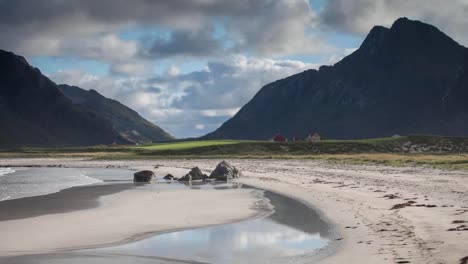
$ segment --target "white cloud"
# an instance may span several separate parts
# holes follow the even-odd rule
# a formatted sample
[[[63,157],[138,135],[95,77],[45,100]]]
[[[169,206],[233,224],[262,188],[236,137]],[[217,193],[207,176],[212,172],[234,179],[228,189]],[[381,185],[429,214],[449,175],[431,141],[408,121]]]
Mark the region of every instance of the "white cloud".
[[[357,0],[353,1],[345,0],[328,0],[324,10],[320,15],[321,22],[330,27],[341,31],[364,35],[368,33],[373,26],[378,25],[389,26],[399,17],[407,17],[411,19],[415,19],[435,25],[465,45],[468,45],[468,20],[466,16],[468,12],[468,0],[413,0],[409,1],[405,0]]]
[[[171,66],[167,68],[165,73],[167,73],[165,74],[171,77],[175,77],[178,76],[181,72],[180,68],[174,65],[171,65]]]
[[[205,129],[205,125],[201,124],[196,124],[195,127],[195,129],[200,130],[204,130]]]
[[[331,54],[326,61],[326,64],[331,65],[332,65],[340,61],[345,57],[357,50],[357,48],[345,48],[345,49],[338,52],[334,53]]]
[[[84,73],[78,70],[60,70],[55,73],[54,74],[49,76],[54,81],[58,84],[72,84],[78,86],[82,86],[88,83],[95,81],[96,81],[100,78],[98,76],[88,73]]]
[[[223,60],[209,62],[206,70],[174,75],[164,73],[158,76],[139,78],[132,78],[120,76],[98,76],[77,71],[60,71],[50,76],[54,81],[78,86],[87,89],[94,89],[106,96],[120,101],[138,112],[147,119],[159,125],[177,137],[199,136],[212,131],[234,114],[264,85],[278,79],[309,69],[318,67],[318,65],[289,60],[277,60],[261,58],[251,58],[239,55],[230,57]]]
[[[228,31],[231,35],[235,50],[250,50],[257,53],[262,56],[279,56],[293,54],[327,53],[335,50],[321,38],[314,33],[314,29],[318,26],[315,12],[310,6],[308,1],[300,0],[290,0],[286,1],[275,1],[270,3],[267,10],[260,10],[252,18],[235,20],[227,25]]]
[[[207,117],[231,117],[235,115],[240,109],[239,107],[237,108],[218,109],[205,109],[200,111],[201,115]]]

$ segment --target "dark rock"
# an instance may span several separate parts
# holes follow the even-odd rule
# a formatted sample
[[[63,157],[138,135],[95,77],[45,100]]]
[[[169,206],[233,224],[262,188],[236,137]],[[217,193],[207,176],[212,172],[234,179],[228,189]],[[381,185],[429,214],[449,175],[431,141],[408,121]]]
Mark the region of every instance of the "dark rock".
[[[168,180],[173,180],[176,178],[171,174],[167,174],[166,177],[165,175],[163,179]]]
[[[468,264],[468,256],[467,256],[465,258],[464,256],[461,260],[460,258],[460,264]]]
[[[403,208],[411,206],[417,202],[414,201],[407,201],[409,202],[397,204],[393,206],[390,210],[392,210],[403,209]]]
[[[142,170],[144,171],[141,171],[134,173],[134,182],[151,182],[151,181],[155,176],[155,175],[152,171],[146,170]]]
[[[202,173],[202,171],[197,167],[195,167],[191,169],[191,171],[184,176],[179,179],[178,181],[187,181],[198,180],[202,180],[208,178],[208,176],[207,175]]]
[[[227,162],[226,161],[222,161],[222,162],[218,164],[214,171],[211,173],[210,178],[218,180],[226,181],[232,179],[238,178],[241,174],[238,169],[233,166]]]
[[[383,198],[394,199],[400,198],[400,197],[394,194],[386,194],[388,195],[384,195]]]

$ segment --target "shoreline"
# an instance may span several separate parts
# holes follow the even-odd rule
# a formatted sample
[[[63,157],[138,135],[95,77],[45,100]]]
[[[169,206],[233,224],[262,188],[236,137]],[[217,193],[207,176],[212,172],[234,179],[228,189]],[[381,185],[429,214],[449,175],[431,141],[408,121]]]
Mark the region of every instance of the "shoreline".
[[[91,256],[98,256],[105,253],[86,251],[95,249],[99,250],[107,248],[129,244],[160,235],[170,233],[182,231],[187,231],[202,228],[207,228],[219,226],[223,227],[233,224],[240,224],[263,218],[266,218],[279,224],[284,224],[291,228],[296,229],[312,234],[317,234],[329,241],[326,246],[306,253],[283,258],[288,259],[295,258],[295,264],[297,260],[301,259],[301,263],[308,263],[313,259],[315,260],[327,257],[330,253],[330,248],[335,246],[331,238],[334,237],[329,233],[333,233],[331,222],[318,221],[314,224],[302,221],[301,218],[310,219],[317,219],[318,213],[305,203],[290,196],[281,194],[268,190],[259,189],[253,186],[243,185],[243,188],[250,190],[257,190],[261,191],[259,199],[255,206],[257,214],[248,218],[242,219],[235,219],[231,221],[209,225],[188,227],[136,234],[124,240],[110,243],[91,246],[68,248],[59,248],[51,252],[42,252],[38,254],[32,254],[16,256],[8,256],[4,257],[0,256],[0,260],[4,260],[8,263],[18,260],[27,260],[38,257],[40,260],[46,255],[45,259],[66,256],[77,253],[76,257]],[[147,256],[155,259],[167,261],[169,263],[198,263],[197,260],[184,259],[153,256]],[[298,220],[292,212],[302,215]],[[138,255],[123,254],[122,256],[134,256],[138,257]],[[119,254],[111,254],[117,257]],[[85,250],[81,254],[80,250]],[[273,262],[276,263],[284,263],[282,262]],[[305,208],[306,206],[306,210],[300,210]]]
[[[256,160],[242,159],[229,161],[243,172],[243,176],[238,182],[289,196],[306,204],[332,222],[340,236],[333,243],[336,247],[317,263],[323,264],[344,262],[349,263],[457,263],[467,255],[465,241],[468,241],[468,231],[448,231],[458,226],[458,221],[468,221],[468,199],[465,195],[468,189],[468,172],[415,167],[393,167],[378,165],[348,165],[306,160]],[[219,160],[133,160],[129,161],[76,159],[0,159],[0,164],[58,165],[73,167],[100,167],[129,165],[133,168],[154,170],[158,175],[175,168],[183,172],[195,165],[206,171],[213,169]],[[392,209],[395,205],[407,204],[408,200],[415,203]]]
[[[79,185],[63,189],[53,193],[25,197],[14,199],[4,200],[0,202],[0,221],[8,221],[34,217],[45,215],[62,214],[82,210],[89,210],[99,207],[99,198],[103,196],[110,195],[134,188],[134,184],[125,183],[120,184],[101,184]],[[60,200],[72,196],[76,198],[69,203],[64,203]]]
[[[56,193],[31,197],[27,197],[0,202],[0,232],[3,236],[0,240],[0,257],[7,257],[24,255],[45,254],[65,250],[87,249],[128,243],[158,234],[194,228],[237,222],[242,220],[263,217],[271,213],[271,209],[266,206],[257,192],[246,190],[221,190],[209,189],[201,191],[193,189],[172,189],[160,191],[142,186],[142,188],[135,187],[133,183],[79,186],[68,188]],[[42,237],[44,233],[51,237],[45,241]],[[232,207],[226,208],[225,203],[229,203]],[[210,207],[206,208],[205,203],[210,203]],[[158,213],[164,211],[164,216]],[[186,200],[192,201],[187,205]],[[127,212],[123,216],[121,212]],[[24,241],[25,236],[29,238]],[[98,234],[94,230],[99,230]]]
[[[65,248],[61,248],[57,249],[57,252],[66,251],[77,251],[82,250],[95,249],[118,246],[128,244],[149,238],[155,236],[176,232],[190,230],[200,228],[207,228],[212,227],[232,224],[241,222],[246,221],[255,220],[260,218],[267,217],[275,212],[267,205],[256,206],[256,204],[250,209],[255,209],[256,213],[252,215],[245,218],[241,218],[231,219],[224,222],[209,224],[205,225],[191,226],[170,229],[166,229],[158,231],[151,231],[135,234],[127,238],[122,240],[109,243],[79,247]],[[258,201],[263,204],[262,198]],[[183,261],[185,260],[180,260],[174,259],[174,261]],[[0,253],[0,259],[2,256]]]

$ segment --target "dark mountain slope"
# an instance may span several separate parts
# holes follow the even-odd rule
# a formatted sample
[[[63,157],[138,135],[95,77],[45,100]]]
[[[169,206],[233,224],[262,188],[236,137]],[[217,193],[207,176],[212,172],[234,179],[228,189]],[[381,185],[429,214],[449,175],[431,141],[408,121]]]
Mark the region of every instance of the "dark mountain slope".
[[[60,90],[76,105],[84,109],[88,109],[96,113],[102,118],[110,121],[115,129],[125,138],[130,141],[137,143],[147,143],[161,141],[165,141],[174,139],[172,136],[157,126],[143,118],[138,113],[115,100],[109,99],[103,96],[94,90],[88,91],[75,86],[63,85],[59,85]]]
[[[94,113],[83,110],[73,105],[69,99],[65,97],[55,84],[47,78],[37,69],[30,66],[25,59],[10,52],[0,50],[0,121],[2,128],[0,132],[0,146],[71,146],[122,143],[128,143],[128,141],[119,135],[113,128],[111,123],[99,117]]]
[[[330,138],[366,138],[415,133],[460,136],[468,136],[468,50],[434,27],[418,21],[401,18],[396,21],[390,29],[378,26],[373,28],[359,49],[333,66],[323,66],[318,70],[310,70],[266,85],[232,118],[215,131],[203,138],[266,139],[279,132],[289,137],[296,136],[302,137],[311,132],[318,132]]]

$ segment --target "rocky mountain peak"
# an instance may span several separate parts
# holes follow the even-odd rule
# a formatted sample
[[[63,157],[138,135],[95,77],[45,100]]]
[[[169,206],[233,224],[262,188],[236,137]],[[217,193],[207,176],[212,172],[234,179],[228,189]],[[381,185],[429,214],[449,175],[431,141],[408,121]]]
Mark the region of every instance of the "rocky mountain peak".
[[[204,138],[261,139],[267,139],[278,131],[287,137],[299,138],[310,133],[317,132],[331,138],[366,138],[391,136],[397,134],[403,135],[412,133],[463,136],[468,135],[468,108],[466,104],[468,93],[468,50],[432,25],[406,18],[400,18],[389,28],[377,26],[371,30],[359,49],[334,65],[321,67],[316,71],[307,71],[267,85],[231,119],[226,122],[217,130],[209,134]]]

